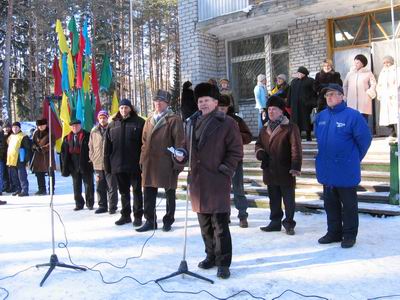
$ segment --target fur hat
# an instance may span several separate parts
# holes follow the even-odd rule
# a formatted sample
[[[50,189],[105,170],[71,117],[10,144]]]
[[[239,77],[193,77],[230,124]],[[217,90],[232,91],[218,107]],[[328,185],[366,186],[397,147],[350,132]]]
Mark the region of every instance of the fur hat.
[[[74,125],[81,124],[81,121],[78,119],[72,119],[69,124],[70,126]]]
[[[214,85],[207,82],[204,82],[197,85],[194,90],[194,94],[196,101],[201,97],[205,97],[208,96],[216,100],[219,100],[220,98],[220,94],[217,86]]]
[[[192,83],[189,81],[187,81],[185,82],[184,83],[182,88],[184,89],[188,89],[191,85],[192,87]]]
[[[168,105],[171,99],[171,94],[167,91],[159,89],[153,99],[153,101],[162,101],[167,103]]]
[[[12,126],[19,126],[17,127],[21,128],[21,126],[20,122],[14,122],[13,121]]]
[[[286,106],[285,102],[282,98],[278,96],[272,95],[268,100],[267,108],[272,106],[277,107],[283,111],[284,111]]]
[[[125,99],[120,100],[119,105],[120,106],[127,106],[132,107],[132,104],[130,100],[125,98]]]
[[[280,74],[276,77],[280,79],[281,79],[286,82],[287,78],[285,74]]]
[[[368,61],[367,57],[362,54],[359,54],[355,56],[354,60],[359,60],[363,65],[363,67],[367,66],[368,62]]]
[[[300,66],[297,71],[299,73],[301,73],[307,76],[309,75],[309,72],[306,67],[302,66]]]
[[[259,74],[257,77],[257,82],[263,82],[261,81],[266,80],[266,76],[263,74]]]
[[[229,107],[231,105],[230,98],[229,96],[225,94],[221,94],[220,97],[220,99],[218,101],[218,106],[225,107]]]
[[[40,119],[36,120],[36,126],[48,125],[47,124],[47,119]]]

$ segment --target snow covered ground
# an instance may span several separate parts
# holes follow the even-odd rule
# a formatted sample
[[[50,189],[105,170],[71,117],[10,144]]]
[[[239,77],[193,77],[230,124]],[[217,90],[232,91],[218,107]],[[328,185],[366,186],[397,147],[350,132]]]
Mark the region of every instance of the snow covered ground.
[[[342,249],[339,244],[319,245],[316,240],[325,233],[326,225],[325,214],[296,214],[297,225],[295,236],[288,236],[283,233],[267,233],[259,231],[259,227],[266,224],[269,212],[265,209],[249,209],[249,229],[239,229],[235,211],[233,208],[231,229],[233,244],[233,259],[230,279],[223,280],[216,278],[216,269],[202,270],[197,268],[197,264],[205,256],[196,215],[190,211],[189,218],[187,259],[190,270],[214,280],[214,285],[189,277],[176,277],[160,284],[165,290],[195,292],[206,290],[218,297],[225,298],[243,289],[247,290],[255,296],[271,299],[290,289],[306,295],[317,295],[330,299],[364,299],[400,293],[400,217],[384,218],[375,218],[368,215],[360,215],[360,235],[354,248]],[[142,287],[132,277],[143,283],[166,275],[177,270],[182,257],[184,215],[185,203],[178,200],[176,219],[173,230],[167,233],[158,230],[145,246],[142,257],[129,259],[125,268],[116,268],[101,261],[106,261],[122,267],[128,257],[139,257],[143,244],[153,233],[136,233],[130,224],[120,227],[113,225],[120,215],[96,215],[87,209],[77,212],[73,211],[72,179],[60,177],[57,173],[56,185],[55,208],[64,222],[69,242],[68,246],[73,263],[99,269],[107,282],[118,282],[114,284],[104,284],[99,273],[91,271],[82,272],[64,269],[55,269],[42,288],[38,286],[47,269],[33,267],[15,277],[0,280],[0,287],[8,290],[10,299],[193,299],[213,299],[206,293],[192,294],[166,294],[153,281]],[[49,196],[33,196],[21,198],[9,196],[1,196],[8,204],[0,207],[0,279],[37,264],[48,262],[51,252]],[[56,215],[56,242],[64,242],[64,230]],[[70,263],[66,249],[55,248],[61,262]],[[36,191],[36,181],[34,175],[29,175],[31,195]],[[300,296],[288,292],[278,299],[305,299]],[[163,214],[165,202],[161,199],[158,214],[160,220]],[[233,299],[251,299],[250,294],[242,293]],[[0,300],[7,296],[5,290],[0,290]]]

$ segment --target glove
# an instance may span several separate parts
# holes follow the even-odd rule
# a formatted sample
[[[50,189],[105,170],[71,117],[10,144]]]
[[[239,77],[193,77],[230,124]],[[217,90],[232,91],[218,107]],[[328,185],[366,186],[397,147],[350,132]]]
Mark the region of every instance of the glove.
[[[258,151],[256,156],[258,160],[261,160],[261,169],[265,169],[268,168],[269,164],[269,156],[267,152],[263,151]]]

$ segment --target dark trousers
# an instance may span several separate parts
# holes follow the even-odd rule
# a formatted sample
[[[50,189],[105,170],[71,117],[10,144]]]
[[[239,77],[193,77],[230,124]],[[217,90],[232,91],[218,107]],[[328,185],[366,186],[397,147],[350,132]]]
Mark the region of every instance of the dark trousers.
[[[359,220],[358,217],[358,205],[356,187],[342,188],[324,186],[324,206],[327,216],[328,230],[328,234],[333,237],[356,238],[358,231]]]
[[[24,164],[18,163],[19,164],[15,167],[9,167],[10,174],[10,178],[12,189],[17,192],[21,192],[25,194],[29,194],[29,185],[27,177],[27,173],[26,168]]]
[[[153,223],[157,222],[157,217],[155,211],[157,194],[159,189],[155,187],[144,187],[144,215],[147,221]],[[166,197],[166,213],[162,220],[164,224],[172,225],[175,221],[174,217],[176,205],[176,189],[165,189]]]
[[[234,200],[235,208],[239,211],[238,214],[238,218],[240,219],[247,218],[248,216],[247,210],[248,206],[247,198],[246,198],[244,190],[243,179],[243,162],[239,162],[234,175],[232,178],[232,187],[234,196]]]
[[[201,230],[201,234],[205,245],[205,251],[209,259],[214,260],[217,266],[230,266],[232,259],[232,243],[231,236],[229,228],[229,213],[224,213],[208,214],[198,213],[197,215]]]
[[[46,172],[35,172],[36,178],[37,176],[38,191],[46,193],[46,185],[45,180]],[[54,192],[55,184],[55,180],[54,171],[51,171],[51,175],[53,179],[52,185],[53,189],[53,193]],[[50,192],[50,175],[49,177],[49,194]]]
[[[129,173],[118,173],[115,174],[117,181],[118,185],[118,189],[121,196],[121,207],[122,205],[121,214],[124,217],[129,217],[132,212],[130,197],[130,186],[132,185],[134,191],[136,190],[138,183],[138,179]],[[134,197],[133,206],[133,210],[134,218],[138,218],[141,219],[143,215],[143,201],[138,197]]]
[[[85,202],[82,196],[82,180],[84,184],[85,194],[86,206],[89,208],[93,208],[94,204],[94,190],[93,173],[87,173],[75,172],[71,174],[72,176],[73,182],[74,196],[76,207],[82,208],[85,204]]]
[[[8,166],[4,164],[3,181],[3,187],[2,191],[12,191],[11,189],[11,185],[9,177],[9,170]]]
[[[271,211],[270,218],[272,225],[281,226],[281,224],[286,228],[294,228],[296,224],[294,220],[295,208],[295,189],[293,185],[284,186],[280,185],[268,185],[268,193],[270,201],[270,209]],[[285,209],[285,219],[282,221],[283,216],[282,205],[282,198],[284,203]]]
[[[118,190],[117,181],[114,175],[107,173],[103,170],[95,170],[96,176],[96,191],[98,202],[99,207],[102,208],[113,210],[115,211],[117,209],[118,201]]]

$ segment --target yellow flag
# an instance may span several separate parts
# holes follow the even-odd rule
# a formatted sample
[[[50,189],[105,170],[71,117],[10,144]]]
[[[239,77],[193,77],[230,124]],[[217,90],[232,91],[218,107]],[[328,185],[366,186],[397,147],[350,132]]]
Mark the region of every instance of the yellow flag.
[[[67,53],[69,50],[64,33],[61,22],[59,19],[57,19],[56,24],[56,32],[58,36],[58,42],[60,50],[63,53]]]
[[[65,93],[63,93],[61,106],[60,113],[60,119],[61,119],[63,124],[62,129],[62,138],[63,138],[71,132],[71,129],[69,125],[70,121],[70,115],[68,103],[68,99]]]
[[[119,103],[115,89],[114,91],[113,97],[112,99],[110,115],[112,115],[116,114],[119,110]]]
[[[68,74],[70,89],[72,89],[74,88],[74,84],[75,74],[74,65],[71,51],[69,51],[68,54],[67,60],[68,70]]]
[[[84,93],[88,93],[90,88],[90,79],[89,74],[88,72],[84,72],[83,89]]]

